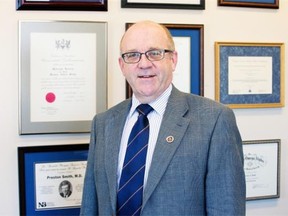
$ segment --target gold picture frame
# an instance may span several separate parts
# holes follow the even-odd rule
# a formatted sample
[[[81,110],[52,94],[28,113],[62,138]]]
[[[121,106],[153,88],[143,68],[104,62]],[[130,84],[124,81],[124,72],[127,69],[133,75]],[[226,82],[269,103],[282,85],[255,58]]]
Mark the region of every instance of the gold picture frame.
[[[228,42],[215,42],[215,100],[220,102],[232,108],[259,108],[284,107],[284,43],[264,43]]]

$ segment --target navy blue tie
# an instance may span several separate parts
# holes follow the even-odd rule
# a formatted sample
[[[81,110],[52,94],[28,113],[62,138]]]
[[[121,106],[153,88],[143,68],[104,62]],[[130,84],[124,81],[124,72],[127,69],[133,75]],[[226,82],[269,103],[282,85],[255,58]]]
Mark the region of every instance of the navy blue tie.
[[[149,112],[153,110],[151,106],[147,104],[141,104],[136,108],[139,114],[138,119],[133,127],[129,137],[126,152],[120,180],[119,187],[117,194],[117,215],[122,216],[140,215],[142,205],[143,187],[144,176],[145,170],[145,166],[147,151],[149,136],[149,122],[147,116]]]

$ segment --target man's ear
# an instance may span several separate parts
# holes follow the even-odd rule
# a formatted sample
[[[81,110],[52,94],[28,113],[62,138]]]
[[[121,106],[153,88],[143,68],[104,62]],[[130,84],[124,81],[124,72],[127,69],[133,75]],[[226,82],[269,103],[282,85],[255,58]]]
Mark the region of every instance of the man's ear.
[[[120,57],[119,56],[118,61],[119,65],[123,75],[124,75],[124,65],[125,67],[124,63],[125,64],[124,60]]]
[[[174,72],[175,70],[177,65],[178,59],[178,55],[177,51],[174,51],[172,54],[171,61],[172,59],[172,66]]]

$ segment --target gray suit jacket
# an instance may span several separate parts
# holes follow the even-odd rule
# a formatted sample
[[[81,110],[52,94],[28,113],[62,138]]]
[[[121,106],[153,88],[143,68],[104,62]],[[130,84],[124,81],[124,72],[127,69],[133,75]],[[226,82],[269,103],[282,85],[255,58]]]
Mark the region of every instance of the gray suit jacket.
[[[174,86],[163,118],[146,186],[143,196],[143,205],[141,215],[161,216],[206,215],[224,216],[245,215],[245,177],[243,169],[243,157],[242,142],[232,110],[209,99],[190,94],[181,93]],[[82,202],[81,215],[116,215],[117,183],[116,173],[117,169],[119,146],[125,121],[131,105],[131,99],[128,99],[94,118],[92,125],[91,138]],[[165,140],[169,136],[173,136],[174,140],[171,144]]]

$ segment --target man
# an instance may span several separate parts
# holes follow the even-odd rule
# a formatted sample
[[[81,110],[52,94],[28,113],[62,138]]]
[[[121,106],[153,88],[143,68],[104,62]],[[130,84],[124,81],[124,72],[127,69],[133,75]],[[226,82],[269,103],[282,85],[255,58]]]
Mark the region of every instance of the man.
[[[59,186],[60,195],[64,198],[66,198],[70,197],[70,196],[72,193],[71,189],[72,187],[71,183],[69,181],[65,180],[61,182]]]
[[[243,168],[243,156],[242,143],[233,112],[228,108],[204,97],[183,93],[179,91],[171,84],[173,75],[177,62],[177,55],[171,35],[165,27],[150,21],[143,21],[135,24],[128,29],[122,38],[120,46],[121,56],[118,61],[123,74],[129,83],[133,91],[132,99],[128,99],[94,118],[92,125],[91,138],[82,202],[81,215],[151,215],[155,216],[198,215],[209,215],[222,216],[245,215],[245,178]],[[145,114],[149,120],[149,139],[147,152],[144,169],[143,185],[123,201],[121,195],[122,190],[128,183],[121,184],[125,174],[126,165],[125,158],[131,145],[129,135],[138,117],[138,112],[134,109],[140,104],[149,104],[153,109],[149,114]],[[134,210],[134,205],[131,200],[140,193],[141,205],[130,213],[124,213]],[[139,174],[133,174],[132,178]],[[131,193],[126,191],[124,195]],[[121,211],[127,207],[127,211]]]

